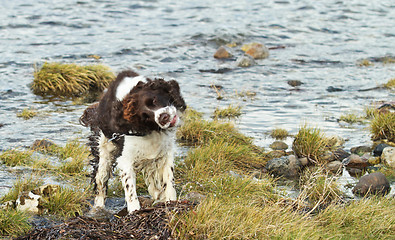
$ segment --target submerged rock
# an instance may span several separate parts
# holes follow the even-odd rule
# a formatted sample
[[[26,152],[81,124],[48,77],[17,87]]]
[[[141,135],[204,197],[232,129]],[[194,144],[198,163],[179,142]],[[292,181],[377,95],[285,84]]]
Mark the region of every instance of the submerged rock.
[[[32,150],[37,151],[41,151],[46,150],[51,147],[55,145],[54,143],[48,140],[44,139],[40,140],[35,140],[31,147]]]
[[[293,87],[297,87],[303,84],[305,84],[299,80],[290,80],[286,82],[289,83],[287,84]]]
[[[232,55],[228,49],[226,47],[222,46],[220,47],[219,47],[214,55],[214,58],[220,59],[224,59],[231,58],[232,56]]]
[[[385,147],[383,151],[381,157],[382,161],[387,165],[392,168],[395,168],[395,147]]]
[[[371,152],[372,150],[373,149],[369,146],[357,146],[359,147],[354,147],[350,149],[350,152],[354,154],[361,155],[367,152]]]
[[[236,62],[237,66],[242,67],[249,67],[255,65],[255,62],[253,58],[249,56],[242,56],[238,58]]]
[[[372,195],[381,195],[383,196],[389,193],[390,189],[390,185],[384,174],[380,172],[376,172],[361,177],[359,181],[352,191],[354,194],[362,197]]]
[[[242,46],[242,50],[248,55],[255,59],[263,59],[268,57],[269,56],[269,52],[268,48],[264,45],[260,43],[249,43],[251,44],[246,44]]]

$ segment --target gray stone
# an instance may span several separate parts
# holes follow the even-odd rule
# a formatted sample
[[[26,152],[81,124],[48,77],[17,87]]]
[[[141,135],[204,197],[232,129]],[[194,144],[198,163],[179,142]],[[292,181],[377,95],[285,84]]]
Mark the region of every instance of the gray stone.
[[[285,143],[281,141],[277,141],[273,142],[271,145],[270,143],[270,148],[272,148],[274,150],[284,150],[288,149],[288,145]]]
[[[350,153],[347,152],[343,149],[339,148],[334,151],[333,152],[335,159],[336,160],[341,161],[350,156]]]
[[[299,158],[299,162],[300,162],[302,166],[307,166],[309,163],[309,161],[307,157],[302,157],[304,158]]]
[[[381,195],[383,196],[389,193],[390,189],[390,185],[384,174],[380,172],[376,172],[361,177],[359,181],[352,191],[354,194],[362,197],[372,195]]]
[[[354,154],[361,155],[364,153],[369,152],[373,151],[372,150],[372,148],[368,146],[357,146],[359,147],[354,147],[350,149],[350,152]]]
[[[382,144],[378,144],[374,149],[373,152],[374,156],[381,156],[383,151],[386,147],[390,147],[390,145],[384,143],[380,143]]]
[[[348,168],[355,168],[362,169],[366,168],[369,164],[366,158],[361,158],[361,157],[355,154],[351,154],[350,156],[342,161],[343,165],[344,165]]]
[[[275,176],[279,176],[288,177],[290,178],[295,177],[299,175],[299,171],[301,167],[301,165],[299,161],[294,155],[289,155],[291,156],[284,156],[282,157],[269,160],[265,166],[265,168],[267,171]]]
[[[382,161],[387,165],[392,168],[395,168],[395,147],[385,147],[381,156]]]
[[[206,196],[197,192],[190,192],[184,197],[188,200],[195,203],[199,203],[206,198]]]
[[[343,169],[343,164],[339,161],[333,161],[331,162],[330,162],[326,165],[326,169],[332,172],[336,173],[341,172],[342,167]]]
[[[290,80],[286,82],[289,83],[287,84],[293,87],[297,87],[303,84],[305,84],[299,80]]]
[[[237,66],[242,67],[248,67],[256,64],[255,63],[255,62],[253,58],[249,56],[244,55],[244,56],[239,57],[236,62]]]

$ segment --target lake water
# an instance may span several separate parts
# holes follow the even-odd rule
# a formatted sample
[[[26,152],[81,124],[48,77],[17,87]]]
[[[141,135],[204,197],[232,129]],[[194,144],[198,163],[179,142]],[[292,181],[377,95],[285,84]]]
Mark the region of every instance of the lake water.
[[[52,101],[32,94],[28,85],[33,81],[34,66],[38,67],[47,61],[52,62],[91,64],[98,62],[107,65],[115,72],[130,68],[144,75],[178,79],[183,95],[189,106],[210,116],[214,109],[232,104],[242,106],[243,114],[238,123],[243,132],[255,138],[258,145],[266,147],[273,141],[266,133],[275,128],[284,128],[294,134],[304,122],[321,129],[328,135],[336,134],[348,140],[345,148],[372,143],[366,125],[345,125],[338,122],[339,116],[350,113],[363,115],[363,109],[378,101],[394,101],[394,92],[382,89],[367,91],[359,90],[373,88],[394,78],[395,64],[385,64],[377,60],[383,56],[395,56],[395,2],[391,0],[375,1],[354,0],[350,1],[331,0],[311,1],[284,0],[270,1],[251,0],[247,1],[218,0],[180,1],[161,0],[141,1],[107,1],[83,0],[77,1],[16,0],[0,2],[0,106],[0,150],[21,146],[30,146],[34,140],[46,138],[63,145],[69,139],[84,138],[89,131],[78,124],[78,118],[87,105],[79,105],[69,101]],[[240,49],[241,44],[259,41],[271,49],[269,59],[257,60],[256,66],[241,68],[236,66],[236,58],[243,55]],[[239,44],[234,49],[235,59],[224,61],[214,59],[213,55],[219,46],[227,43]],[[36,109],[40,114],[29,120],[18,118],[16,114],[26,108]],[[217,94],[209,85],[221,85],[223,100],[216,100]],[[297,90],[286,83],[290,80],[298,80],[304,83]],[[217,74],[200,70],[231,68],[229,72]],[[372,60],[373,66],[362,67],[357,64],[362,59]],[[256,92],[255,98],[240,97],[235,93]],[[338,88],[342,91],[328,92],[328,87]],[[99,55],[101,60],[94,60],[88,55]]]

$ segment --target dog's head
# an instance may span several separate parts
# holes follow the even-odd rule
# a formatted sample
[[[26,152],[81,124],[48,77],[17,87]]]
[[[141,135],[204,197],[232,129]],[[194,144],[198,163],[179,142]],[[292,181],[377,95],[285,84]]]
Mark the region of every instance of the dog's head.
[[[178,84],[175,80],[167,81],[160,79],[156,79],[152,80],[139,77],[129,79],[129,83],[134,81],[135,86],[127,93],[123,87],[128,87],[119,85],[117,90],[116,97],[122,104],[123,117],[130,125],[132,129],[130,130],[137,132],[147,132],[155,130],[163,130],[170,129],[178,125],[180,121],[179,118],[180,114],[185,110],[186,105],[180,93],[180,89]]]

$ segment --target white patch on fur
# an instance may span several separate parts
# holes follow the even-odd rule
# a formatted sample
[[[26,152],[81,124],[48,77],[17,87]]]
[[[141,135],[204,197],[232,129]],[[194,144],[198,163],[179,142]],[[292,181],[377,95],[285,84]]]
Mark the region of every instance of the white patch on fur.
[[[141,82],[146,82],[146,77],[142,76],[138,76],[131,78],[132,77],[127,77],[122,80],[122,81],[118,86],[116,90],[116,96],[117,100],[122,101],[127,94],[139,83],[137,82],[143,81]]]
[[[169,128],[173,119],[176,121],[174,125],[172,126],[177,126],[179,122],[179,119],[177,115],[177,111],[175,107],[173,106],[166,106],[168,107],[161,108],[157,110],[154,112],[155,116],[155,121],[162,129],[166,129]],[[170,121],[168,122],[164,125],[161,124],[159,120],[161,114],[164,114],[162,113],[166,113],[170,115]]]
[[[136,180],[135,171],[142,171],[145,177],[145,181],[148,186],[148,191],[155,201],[160,201],[162,202],[177,199],[176,192],[174,188],[172,167],[173,168],[175,132],[152,132],[151,134],[142,137],[136,136],[125,136],[124,147],[121,155],[117,160],[117,165],[121,171],[122,180],[125,192],[125,200],[126,200],[129,213],[134,211],[140,209],[140,205],[138,201],[136,190]]]

